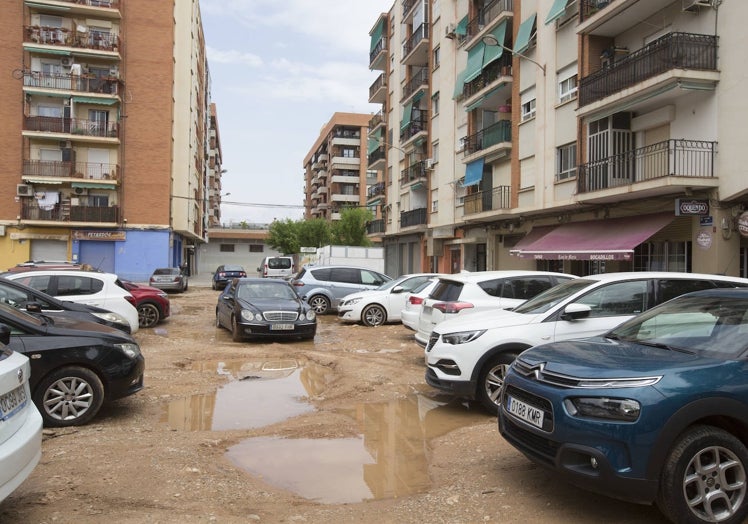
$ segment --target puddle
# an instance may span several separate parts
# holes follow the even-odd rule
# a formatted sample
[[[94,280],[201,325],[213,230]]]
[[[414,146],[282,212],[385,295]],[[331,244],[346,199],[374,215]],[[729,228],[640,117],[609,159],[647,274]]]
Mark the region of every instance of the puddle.
[[[443,402],[419,395],[412,395],[405,399],[384,403],[361,404],[346,414],[356,419],[360,434],[358,438],[325,439],[288,439],[277,437],[263,437],[247,439],[228,449],[226,456],[235,465],[275,486],[295,493],[305,498],[327,504],[355,503],[367,500],[393,498],[424,492],[429,489],[428,463],[430,440],[459,428],[486,422],[486,415],[481,411],[470,411],[458,401]]]
[[[212,393],[195,395],[169,403],[161,421],[178,430],[201,431],[205,430],[220,431],[258,428],[276,423],[315,410],[307,399],[323,393],[332,375],[328,368],[311,362],[301,363],[294,360],[259,361],[258,362],[232,361],[198,362],[191,367],[198,371],[210,371],[230,377],[230,381]]]

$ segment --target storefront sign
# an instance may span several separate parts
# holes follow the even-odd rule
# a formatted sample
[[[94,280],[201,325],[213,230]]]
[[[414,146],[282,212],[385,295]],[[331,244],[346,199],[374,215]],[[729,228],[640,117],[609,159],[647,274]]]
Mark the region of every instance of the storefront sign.
[[[748,237],[748,211],[741,213],[738,219],[738,230],[741,236]]]
[[[126,231],[110,231],[88,230],[75,230],[73,233],[73,239],[76,240],[101,241],[126,241]]]
[[[709,215],[709,200],[691,199],[676,199],[675,204],[675,216],[702,215]]]
[[[710,216],[701,216],[700,219],[700,227],[704,227],[713,226],[713,218],[710,214]]]

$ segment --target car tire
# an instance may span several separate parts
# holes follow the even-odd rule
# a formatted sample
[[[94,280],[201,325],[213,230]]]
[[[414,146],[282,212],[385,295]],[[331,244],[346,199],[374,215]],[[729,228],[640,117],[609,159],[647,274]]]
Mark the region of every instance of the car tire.
[[[213,290],[217,290],[218,289],[215,281],[213,281],[211,285]]]
[[[51,427],[64,427],[82,425],[86,424],[97,414],[103,403],[104,397],[104,387],[98,375],[89,369],[77,366],[71,366],[56,369],[41,380],[33,394],[33,400],[41,414],[44,422],[44,426]]]
[[[505,376],[509,366],[516,358],[516,354],[504,353],[500,353],[485,363],[479,375],[477,386],[476,397],[491,414],[498,414],[499,402],[499,393]]]
[[[232,330],[232,340],[235,342],[242,342],[244,338],[239,324],[237,321],[235,316],[232,316],[231,322]]]
[[[220,322],[219,315],[218,311],[216,309],[216,321],[215,326],[217,329],[221,329],[223,327]]]
[[[149,328],[155,326],[161,319],[161,313],[158,307],[151,303],[145,303],[138,306],[137,308],[139,320],[139,327],[144,328]]]
[[[362,312],[361,319],[363,324],[368,327],[375,327],[383,325],[386,322],[387,316],[386,310],[380,305],[374,304],[366,307]]]
[[[742,523],[748,515],[747,489],[748,449],[740,440],[728,432],[716,427],[700,425],[689,429],[682,434],[670,449],[661,474],[657,503],[658,507],[674,523],[695,523],[718,522],[722,524]]]
[[[315,295],[309,298],[308,302],[317,315],[322,315],[326,314],[329,310],[331,305],[329,300],[323,295]]]

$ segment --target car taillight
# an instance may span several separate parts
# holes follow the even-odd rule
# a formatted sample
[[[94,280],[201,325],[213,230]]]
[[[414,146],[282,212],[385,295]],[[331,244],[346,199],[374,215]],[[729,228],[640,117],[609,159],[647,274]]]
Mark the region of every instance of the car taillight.
[[[220,278],[224,278],[226,275],[226,273],[224,272],[219,272],[219,276]]]
[[[446,314],[455,314],[460,312],[461,310],[473,308],[474,306],[473,304],[465,302],[440,302],[433,304],[433,308],[438,310]]]
[[[297,287],[302,287],[304,286],[304,282],[300,281],[293,281],[292,284]]]
[[[424,299],[422,297],[412,296],[409,299],[409,303],[412,305],[417,305],[422,304]]]
[[[131,304],[134,306],[136,306],[135,298],[132,296],[125,296],[125,300],[126,300]]]
[[[266,265],[264,265],[263,273],[263,277],[264,276],[266,277],[268,273],[268,266]]]

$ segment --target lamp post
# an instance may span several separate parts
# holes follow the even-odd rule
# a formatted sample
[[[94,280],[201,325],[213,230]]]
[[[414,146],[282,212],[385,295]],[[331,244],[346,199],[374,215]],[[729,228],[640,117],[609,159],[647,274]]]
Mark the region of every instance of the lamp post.
[[[509,48],[498,42],[497,38],[491,34],[487,34],[482,37],[482,42],[486,45],[499,47],[506,51],[525,59],[531,62],[541,69],[545,77],[546,71],[545,66],[523,54],[515,51]]]

